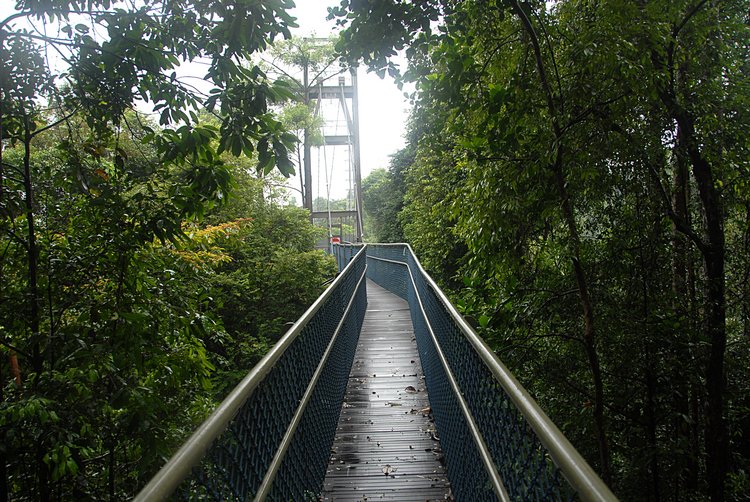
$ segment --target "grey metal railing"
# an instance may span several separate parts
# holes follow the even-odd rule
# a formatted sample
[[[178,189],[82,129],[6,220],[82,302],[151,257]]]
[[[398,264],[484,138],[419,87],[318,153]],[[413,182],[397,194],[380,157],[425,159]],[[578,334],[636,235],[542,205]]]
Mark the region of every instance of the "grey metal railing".
[[[453,491],[458,500],[490,500],[551,501],[573,500],[610,501],[617,500],[615,496],[493,352],[462,317],[440,289],[424,270],[407,244],[368,244],[365,248],[368,264],[366,276],[409,302],[419,350],[436,425],[440,438]]]
[[[334,253],[343,271],[328,289],[250,373],[139,494],[136,500],[161,500],[171,497],[186,500],[316,500],[322,485],[346,385],[366,307],[365,276],[408,301],[435,422],[443,450],[452,490],[458,500],[576,500],[609,501],[618,500],[492,351],[470,327],[422,267],[407,244],[335,245]]]
[[[364,253],[347,255],[348,265],[323,294],[231,393],[138,495],[136,501],[164,500],[170,497],[185,500],[315,500],[322,486],[348,377],[367,304],[365,281],[366,262]]]
[[[333,255],[337,262],[338,270],[342,271],[358,252],[363,248],[364,244],[358,243],[332,243]]]

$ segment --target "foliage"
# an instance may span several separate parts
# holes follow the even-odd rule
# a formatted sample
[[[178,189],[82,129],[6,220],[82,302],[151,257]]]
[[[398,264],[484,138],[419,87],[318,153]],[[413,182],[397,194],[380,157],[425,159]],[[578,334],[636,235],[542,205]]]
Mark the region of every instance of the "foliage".
[[[742,499],[748,465],[747,380],[747,304],[748,154],[748,40],[746,5],[741,2],[528,2],[502,1],[344,2],[331,12],[346,29],[337,48],[345,58],[416,84],[410,143],[416,155],[406,170],[405,208],[399,213],[405,234],[427,266],[451,291],[456,302],[576,445],[622,498],[655,500]],[[392,58],[403,48],[410,66],[400,74]]]
[[[257,151],[262,169],[269,170],[276,163],[284,174],[292,172],[286,152],[294,140],[269,113],[268,102],[288,98],[289,92],[282,83],[269,83],[258,66],[246,68],[237,62],[264,48],[278,36],[288,37],[293,21],[285,11],[292,3],[287,0],[278,0],[255,5],[225,5],[190,1],[150,3],[137,9],[124,2],[106,0],[95,3],[61,0],[43,3],[18,1],[17,13],[2,22],[2,50],[14,59],[20,51],[36,62],[7,65],[7,79],[3,84],[4,132],[12,137],[19,134],[12,110],[22,103],[12,89],[25,89],[27,104],[54,91],[51,83],[39,86],[28,79],[49,79],[51,75],[33,42],[44,29],[34,27],[34,31],[12,28],[22,17],[38,23],[57,22],[59,37],[42,36],[40,41],[55,48],[71,69],[56,76],[65,83],[64,92],[54,99],[65,101],[65,109],[58,109],[58,117],[72,111],[80,114],[95,132],[106,135],[138,101],[153,104],[153,111],[160,114],[159,125],[177,127],[161,131],[153,139],[165,161],[175,161],[188,157],[210,164],[218,151],[230,151],[236,155]],[[179,78],[176,72],[181,60],[192,61],[206,57],[210,63],[204,79],[214,85],[206,97]],[[221,129],[195,128],[201,107],[221,113]],[[17,79],[26,79],[27,85],[19,88]],[[21,116],[32,113],[30,108],[20,111]],[[210,142],[219,139],[218,148]]]
[[[214,311],[221,317],[228,338],[212,340],[206,343],[219,369],[214,378],[217,383],[217,396],[222,396],[236,384],[319,295],[323,291],[324,281],[336,275],[335,261],[315,249],[316,241],[323,236],[322,229],[311,225],[306,211],[299,208],[268,203],[264,197],[264,181],[253,177],[246,172],[237,174],[240,185],[237,196],[225,206],[207,216],[207,221],[231,221],[217,226],[235,228],[230,238],[215,244],[230,258],[218,267],[208,282],[215,307]],[[241,215],[251,215],[250,220],[242,220]],[[215,227],[209,227],[199,232],[212,231]]]
[[[35,369],[25,325],[29,320],[15,314],[26,311],[24,249],[13,241],[13,220],[4,220],[5,235],[0,241],[5,254],[0,271],[4,286],[0,306],[2,343],[19,354],[22,385],[11,384],[11,376],[3,370],[3,401],[0,410],[0,430],[4,436],[4,458],[8,458],[8,491],[15,499],[40,493],[34,463],[42,461],[59,496],[100,498],[113,493],[117,499],[132,496],[219,401],[321,292],[324,280],[333,274],[334,263],[313,248],[317,234],[302,210],[266,201],[266,182],[248,173],[249,165],[231,161],[236,187],[228,203],[207,213],[208,226],[182,222],[179,239],[159,240],[165,221],[180,221],[171,190],[180,186],[181,171],[157,169],[157,156],[125,136],[119,137],[119,147],[128,158],[129,174],[118,176],[112,163],[85,154],[81,143],[37,148],[31,162],[37,183],[40,289],[46,294],[40,328],[47,334],[41,349],[45,355],[42,371]],[[16,149],[4,151],[6,165],[13,165],[21,153]],[[14,206],[15,185],[8,180],[6,199]],[[88,177],[85,190],[78,189],[75,173]],[[73,163],[70,152],[78,152]]]
[[[114,164],[87,154],[80,143],[39,150],[31,159],[36,191],[39,267],[36,278],[45,299],[38,314],[41,339],[29,334],[29,311],[26,272],[26,251],[13,230],[24,217],[4,219],[2,245],[7,253],[1,267],[5,287],[0,307],[3,343],[19,355],[22,385],[7,386],[7,373],[3,378],[2,429],[7,450],[9,491],[15,497],[41,495],[39,470],[44,470],[60,494],[73,497],[112,494],[119,497],[143,483],[190,428],[206,415],[212,402],[205,399],[213,369],[199,335],[221,329],[215,317],[205,311],[208,300],[198,287],[208,269],[207,260],[198,262],[176,254],[156,239],[180,213],[165,187],[177,185],[182,173],[154,169],[155,154],[136,155],[134,143],[120,139],[119,149],[130,154],[130,173],[117,173]],[[14,165],[19,153],[18,149],[5,151],[5,165]],[[6,199],[12,205],[16,185],[8,178]],[[83,189],[74,175],[86,176]]]
[[[296,159],[300,174],[300,190],[303,200],[303,206],[313,211],[311,157],[310,148],[324,145],[323,131],[324,119],[319,114],[320,104],[314,105],[314,101],[310,96],[311,91],[341,72],[337,66],[333,51],[333,39],[306,37],[288,39],[275,44],[261,61],[262,65],[268,68],[269,74],[277,75],[280,82],[284,82],[292,91],[290,99],[281,106],[280,116],[287,129],[294,132],[298,140],[296,151]]]
[[[310,73],[309,82],[316,84],[321,83],[334,75],[338,74],[340,70],[334,64],[336,59],[333,44],[334,38],[324,38],[306,37],[304,38],[293,38],[281,41],[273,45],[268,52],[270,59],[269,64],[284,75],[296,86],[298,91],[304,92],[304,83],[293,75],[287,73],[287,68],[301,69],[306,67]]]
[[[404,242],[402,227],[397,215],[403,209],[405,192],[404,171],[413,159],[413,152],[405,148],[392,155],[389,170],[379,169],[372,172],[362,181],[363,202],[365,214],[365,234],[371,242]]]
[[[213,407],[230,385],[229,371],[245,371],[321,289],[331,270],[331,261],[312,251],[313,229],[297,211],[278,205],[279,194],[251,171],[267,175],[275,165],[284,176],[294,172],[287,153],[296,140],[272,113],[272,106],[293,96],[286,82],[272,82],[249,58],[294,27],[287,0],[224,3],[184,0],[136,4],[116,0],[20,1],[14,14],[0,22],[0,284],[0,457],[0,500],[130,499]],[[205,62],[208,93],[197,90],[178,68],[184,61]],[[272,291],[279,304],[253,303],[253,312],[230,310],[240,303],[234,295],[255,293]],[[152,106],[158,125],[133,109]],[[232,280],[243,281],[239,288],[228,287]],[[238,197],[253,193],[252,204]],[[256,358],[243,352],[249,346]],[[198,222],[207,216],[209,227]]]

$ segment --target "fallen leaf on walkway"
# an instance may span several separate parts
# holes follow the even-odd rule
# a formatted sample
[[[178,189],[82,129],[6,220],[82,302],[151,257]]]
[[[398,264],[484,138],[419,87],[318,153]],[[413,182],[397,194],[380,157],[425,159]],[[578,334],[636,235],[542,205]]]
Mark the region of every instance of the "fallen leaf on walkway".
[[[388,464],[382,467],[382,472],[387,476],[391,474],[392,473],[397,471],[397,468],[391,466],[391,465]]]

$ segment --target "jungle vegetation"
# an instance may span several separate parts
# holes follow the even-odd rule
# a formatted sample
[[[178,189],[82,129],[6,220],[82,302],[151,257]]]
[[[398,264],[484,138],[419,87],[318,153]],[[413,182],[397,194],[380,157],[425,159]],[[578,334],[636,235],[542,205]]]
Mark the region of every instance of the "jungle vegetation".
[[[407,241],[466,316],[622,500],[744,500],[750,488],[750,14],[745,0],[560,0],[555,2],[503,0],[343,1],[329,13],[344,29],[336,47],[343,64],[360,64],[415,88],[406,147],[363,183],[371,240]],[[321,289],[334,270],[331,261],[312,249],[318,234],[304,211],[287,206],[276,176],[291,174],[299,142],[292,132],[309,128],[309,112],[286,125],[274,111],[300,97],[292,79],[271,79],[256,56],[291,33],[290,0],[216,2],[201,0],[17,0],[16,13],[0,21],[0,485],[0,500],[123,499],[131,497]],[[210,89],[204,92],[180,75],[185,61],[202,62]],[[408,67],[397,67],[398,55],[406,56]]]
[[[396,156],[390,169],[369,179],[370,201],[389,194],[372,214],[383,239],[400,238],[385,227],[395,225],[482,335],[623,500],[745,500],[750,489],[750,186],[750,14],[747,1],[691,0],[670,1],[576,0],[551,2],[504,0],[389,2],[344,0],[330,13],[345,30],[337,47],[342,57],[416,87],[407,147]],[[401,55],[409,64],[399,68]]]
[[[273,111],[297,98],[287,83],[270,79],[252,58],[279,38],[290,38],[289,0],[248,2],[73,0],[20,0],[12,16],[0,20],[0,298],[0,500],[122,500],[131,498],[323,289],[335,272],[334,261],[313,248],[321,233],[310,224],[307,211],[289,205],[277,179],[294,172],[291,156],[298,139]],[[180,72],[180,65],[193,61],[205,72],[206,91]]]

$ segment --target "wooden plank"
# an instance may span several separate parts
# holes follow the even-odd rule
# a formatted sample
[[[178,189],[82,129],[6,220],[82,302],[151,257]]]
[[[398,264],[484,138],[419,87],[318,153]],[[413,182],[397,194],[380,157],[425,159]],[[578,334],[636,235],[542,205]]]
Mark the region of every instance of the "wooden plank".
[[[407,302],[368,280],[368,307],[353,364],[332,450],[322,495],[324,501],[350,501],[397,500],[410,501],[445,500],[450,497],[450,489],[439,441],[431,415],[431,411]]]

